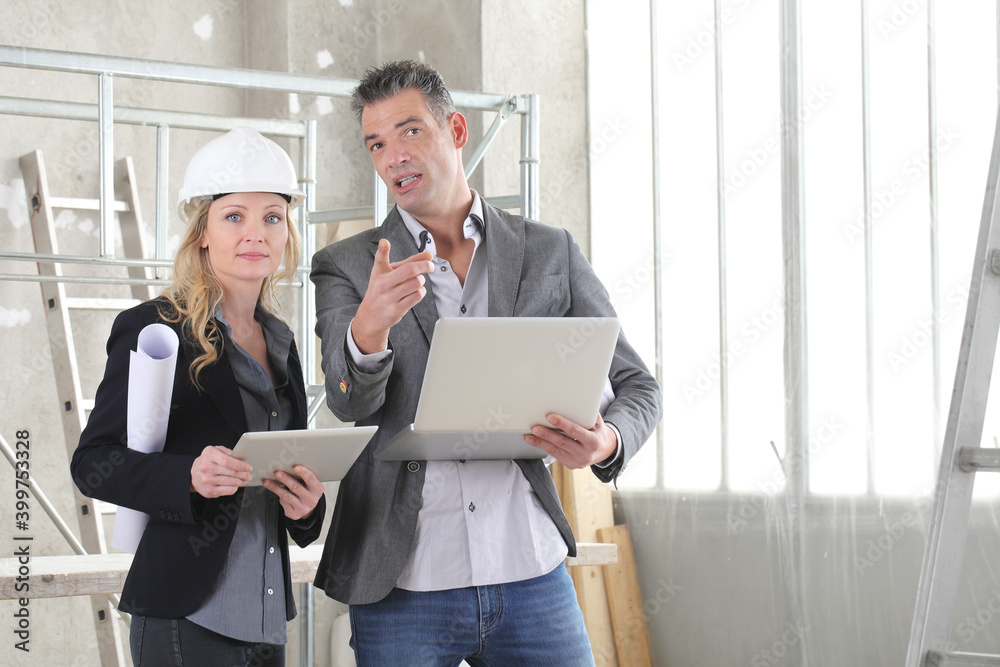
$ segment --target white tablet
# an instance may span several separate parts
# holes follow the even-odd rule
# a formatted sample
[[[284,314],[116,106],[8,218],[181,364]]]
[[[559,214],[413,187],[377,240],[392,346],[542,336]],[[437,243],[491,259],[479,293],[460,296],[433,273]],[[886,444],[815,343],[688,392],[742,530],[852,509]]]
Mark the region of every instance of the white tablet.
[[[276,431],[248,432],[243,435],[233,449],[233,456],[251,464],[253,478],[247,485],[260,485],[263,478],[272,478],[276,470],[282,470],[291,474],[293,465],[300,464],[308,468],[323,482],[341,481],[377,430],[377,426],[368,426]]]

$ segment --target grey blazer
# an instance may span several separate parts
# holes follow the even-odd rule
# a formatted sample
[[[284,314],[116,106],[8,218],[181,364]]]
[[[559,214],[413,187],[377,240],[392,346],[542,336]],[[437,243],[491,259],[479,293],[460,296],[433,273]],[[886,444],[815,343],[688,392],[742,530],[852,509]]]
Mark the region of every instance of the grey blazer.
[[[322,343],[322,368],[325,373],[328,405],[337,418],[362,425],[375,424],[380,428],[340,485],[336,506],[314,584],[329,596],[350,605],[378,602],[392,590],[409,556],[413,542],[425,476],[425,462],[381,462],[372,457],[382,444],[412,423],[437,313],[429,281],[428,294],[389,331],[390,357],[376,373],[362,373],[352,362],[346,347],[347,330],[365,293],[379,239],[390,240],[390,262],[401,261],[418,250],[395,207],[382,225],[321,249],[313,258],[311,277],[316,287],[317,331]],[[568,232],[507,213],[483,202],[489,286],[489,316],[615,316],[608,294]],[[624,455],[607,468],[591,468],[602,481],[612,481],[647,439],[660,419],[661,401],[658,385],[623,334],[619,339],[609,375],[616,397],[603,416],[621,431]],[[548,471],[540,459],[516,461],[568,545],[570,555],[575,555],[575,541]]]

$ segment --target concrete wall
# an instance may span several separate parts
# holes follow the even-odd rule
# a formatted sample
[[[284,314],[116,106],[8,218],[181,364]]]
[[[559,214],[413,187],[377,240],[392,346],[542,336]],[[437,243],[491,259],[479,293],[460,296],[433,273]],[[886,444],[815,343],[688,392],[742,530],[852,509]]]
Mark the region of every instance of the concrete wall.
[[[556,203],[543,200],[543,220],[572,229],[585,248],[588,235],[583,3],[423,0],[342,0],[335,2],[253,0],[89,2],[7,0],[0,29],[0,44],[173,62],[357,78],[369,67],[387,59],[414,58],[438,67],[452,89],[543,94],[542,190],[571,179],[574,183]],[[37,282],[0,281],[0,340],[6,377],[0,384],[0,434],[12,443],[18,430],[31,432],[31,472],[63,516],[75,527],[74,503],[52,365],[52,354]],[[115,103],[120,106],[185,110],[217,114],[318,120],[317,210],[370,204],[374,174],[346,100],[115,78]],[[97,198],[97,123],[4,115],[0,133],[0,246],[6,251],[34,251],[18,158],[32,150],[43,150],[53,196]],[[30,654],[14,650],[10,640],[15,602],[0,602],[0,663],[14,665],[93,665],[99,662],[89,603],[81,597],[32,601]],[[96,77],[0,67],[3,95],[95,104],[98,98]],[[155,200],[155,128],[116,125],[114,155],[133,157],[150,248]],[[114,313],[78,314],[72,320],[85,396],[92,396],[103,372],[106,340]],[[514,194],[518,191],[518,118],[514,118],[472,182],[486,196]],[[99,222],[96,212],[56,211],[57,239],[63,254],[97,255]],[[35,502],[29,524],[34,556],[68,554],[72,552]],[[175,130],[171,132],[171,201],[191,153],[213,135],[202,132]],[[332,620],[344,610],[317,590],[316,664],[331,664]],[[0,485],[8,496],[0,505],[0,538],[12,538],[14,477],[9,466],[0,463]],[[128,297],[126,287],[69,285],[68,295]],[[319,245],[357,230],[360,223],[319,229]],[[0,273],[37,273],[32,263],[0,260]],[[467,113],[474,138],[493,122],[490,114]],[[69,268],[66,273],[123,276],[118,268]],[[297,623],[290,625],[289,664],[298,664]],[[169,226],[170,248],[176,247],[182,226],[175,218]],[[301,346],[313,333],[296,331]],[[295,160],[298,147],[283,140]],[[559,173],[545,165],[560,165]]]
[[[483,90],[508,93],[537,92],[540,97],[541,134],[540,153],[542,180],[540,184],[539,217],[545,222],[568,229],[589,257],[589,222],[588,144],[586,94],[586,45],[584,2],[535,3],[528,0],[514,1],[483,3],[483,39],[490,47],[482,52]],[[513,117],[507,124],[483,165],[486,191],[492,194],[515,194],[519,187],[519,118]]]

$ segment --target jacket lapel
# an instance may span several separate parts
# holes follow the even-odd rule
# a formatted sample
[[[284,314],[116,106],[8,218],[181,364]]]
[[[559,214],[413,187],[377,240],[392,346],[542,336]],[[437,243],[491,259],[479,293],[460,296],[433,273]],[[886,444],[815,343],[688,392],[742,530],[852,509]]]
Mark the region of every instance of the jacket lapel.
[[[200,375],[200,381],[208,398],[213,402],[229,424],[238,433],[243,434],[247,429],[245,412],[241,394],[227,354],[221,353],[217,362],[205,368]]]
[[[488,263],[489,297],[488,312],[491,317],[513,317],[525,251],[525,237],[524,222],[522,218],[508,215],[483,201],[484,222]]]
[[[238,433],[242,434],[247,431],[246,415],[241,392],[235,378],[228,354],[222,353],[217,361],[203,370],[199,378],[206,396],[212,401],[231,427]],[[306,399],[301,382],[302,372],[294,339],[290,348],[287,370],[295,398],[292,403],[293,411],[291,428],[306,428],[306,415],[301,409]]]
[[[382,233],[381,237],[376,238],[372,250],[373,257],[377,250],[378,241],[382,238],[388,239],[390,243],[390,262],[397,262],[402,261],[417,253],[418,249],[404,223],[396,207],[393,207],[381,228]],[[411,310],[417,321],[429,345],[430,344],[435,324],[438,318],[431,284],[429,280],[423,285],[427,291],[426,295]]]
[[[289,428],[307,428],[308,424],[307,419],[307,397],[304,386],[304,378],[296,345],[294,339],[291,342],[288,358],[287,370],[294,397],[292,411],[292,420]]]

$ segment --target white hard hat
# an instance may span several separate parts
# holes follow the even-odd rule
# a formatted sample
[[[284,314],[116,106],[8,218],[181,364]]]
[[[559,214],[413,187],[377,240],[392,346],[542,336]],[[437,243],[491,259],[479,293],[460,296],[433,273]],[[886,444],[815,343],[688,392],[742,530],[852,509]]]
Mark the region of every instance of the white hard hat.
[[[277,144],[252,128],[238,127],[204,145],[191,159],[186,170],[183,184],[178,194],[178,213],[185,222],[196,206],[204,199],[210,199],[217,195],[241,192],[271,192],[287,196],[293,209],[303,201],[305,194],[299,187],[293,165],[287,153]]]

